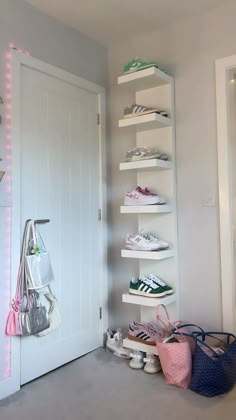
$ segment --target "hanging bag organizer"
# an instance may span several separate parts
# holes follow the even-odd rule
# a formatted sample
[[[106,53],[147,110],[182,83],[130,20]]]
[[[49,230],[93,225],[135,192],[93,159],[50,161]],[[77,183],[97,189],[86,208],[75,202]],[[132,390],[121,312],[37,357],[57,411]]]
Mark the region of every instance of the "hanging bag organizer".
[[[25,254],[28,253],[31,245],[31,241],[32,227],[34,223],[32,220],[27,220],[25,226],[22,242],[20,264],[18,274],[16,294],[12,302],[12,309],[8,315],[6,326],[6,334],[10,336],[16,335],[25,336],[38,334],[50,327],[47,311],[45,306],[42,306],[39,300],[39,296],[35,291],[29,292],[26,276],[25,258]]]

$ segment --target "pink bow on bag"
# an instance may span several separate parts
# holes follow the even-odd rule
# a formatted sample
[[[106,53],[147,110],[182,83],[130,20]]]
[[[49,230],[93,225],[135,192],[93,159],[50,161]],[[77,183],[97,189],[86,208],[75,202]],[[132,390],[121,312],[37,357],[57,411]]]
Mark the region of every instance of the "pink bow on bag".
[[[20,335],[19,317],[20,303],[20,299],[18,298],[14,298],[12,301],[12,309],[8,314],[6,323],[6,327],[5,331],[7,336],[11,336]]]

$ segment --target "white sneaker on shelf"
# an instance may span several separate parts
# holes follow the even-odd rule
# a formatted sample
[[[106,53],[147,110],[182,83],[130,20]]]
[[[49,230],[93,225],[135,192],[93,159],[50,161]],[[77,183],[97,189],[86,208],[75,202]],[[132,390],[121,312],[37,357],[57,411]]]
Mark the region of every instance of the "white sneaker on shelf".
[[[145,362],[144,371],[147,373],[157,373],[161,371],[161,365],[158,357],[153,354],[149,353],[146,353],[146,356],[143,361]]]
[[[150,241],[159,245],[159,249],[160,249],[164,250],[169,248],[169,243],[165,241],[159,239],[158,235],[154,233],[149,232],[145,233],[141,232],[139,234],[145,239]]]
[[[126,249],[140,251],[157,251],[162,249],[161,245],[158,242],[149,240],[143,237],[143,235],[138,235],[140,234],[135,235],[131,234],[128,234],[126,240]]]
[[[131,353],[130,354],[130,355],[132,358],[130,362],[129,361],[129,366],[133,369],[143,369],[144,365],[144,356],[143,352],[139,351],[135,351]]]
[[[114,331],[110,329],[108,329],[107,334],[106,349],[111,352],[116,356],[122,358],[130,359],[130,350],[128,349],[123,347],[123,339],[127,337],[127,333],[123,330],[119,328],[120,329],[118,329]]]
[[[164,198],[160,197],[156,194],[152,193],[147,189],[142,189],[141,187],[137,187],[134,191],[126,193],[124,199],[124,205],[131,206],[148,205],[152,205],[156,204],[161,205],[166,204],[166,200]]]

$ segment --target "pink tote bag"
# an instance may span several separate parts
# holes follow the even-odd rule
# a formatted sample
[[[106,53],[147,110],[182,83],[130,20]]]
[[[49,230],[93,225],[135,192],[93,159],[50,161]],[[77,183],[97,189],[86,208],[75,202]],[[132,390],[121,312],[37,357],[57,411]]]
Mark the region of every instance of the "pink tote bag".
[[[181,342],[165,343],[156,343],[162,369],[166,379],[166,384],[173,385],[186,389],[189,387],[191,381],[192,365],[192,355],[190,345],[186,340]]]

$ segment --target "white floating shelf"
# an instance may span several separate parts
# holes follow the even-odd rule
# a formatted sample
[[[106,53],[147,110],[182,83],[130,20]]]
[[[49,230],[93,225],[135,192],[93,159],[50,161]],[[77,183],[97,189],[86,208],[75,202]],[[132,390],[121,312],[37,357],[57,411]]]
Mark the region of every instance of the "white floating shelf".
[[[123,257],[130,258],[143,259],[160,260],[172,257],[175,255],[174,250],[170,249],[172,250],[154,251],[136,251],[123,249],[122,251],[121,249],[121,256]]]
[[[163,128],[164,127],[171,126],[171,119],[167,117],[165,117],[156,113],[149,113],[151,114],[147,114],[133,117],[125,118],[119,120],[119,126],[120,128],[127,127],[136,127],[137,130],[142,131],[153,129]]]
[[[139,71],[126,74],[118,77],[118,84],[123,85],[127,88],[133,91],[142,90],[161,86],[172,82],[172,78],[162,71],[153,66],[149,68],[145,69]]]
[[[120,208],[120,212],[123,213],[134,214],[145,213],[168,213],[172,212],[172,210],[171,206],[167,205],[148,205],[144,206],[121,206]]]
[[[175,302],[176,300],[176,296],[175,294],[164,296],[166,297],[158,298],[154,298],[141,296],[128,293],[126,293],[122,295],[122,302],[132,304],[140,305],[142,306],[155,307],[160,304],[162,304],[167,305]]]
[[[147,345],[127,338],[123,340],[123,346],[130,349],[144,352],[153,354],[158,355],[157,349],[156,346],[153,346]]]
[[[166,169],[172,169],[172,162],[158,159],[150,159],[148,160],[144,160],[129,162],[124,162],[120,163],[120,170],[124,170],[141,169],[149,168]]]

